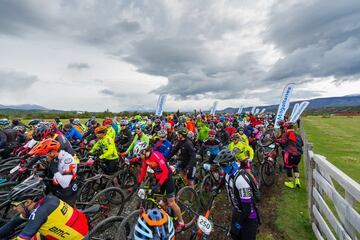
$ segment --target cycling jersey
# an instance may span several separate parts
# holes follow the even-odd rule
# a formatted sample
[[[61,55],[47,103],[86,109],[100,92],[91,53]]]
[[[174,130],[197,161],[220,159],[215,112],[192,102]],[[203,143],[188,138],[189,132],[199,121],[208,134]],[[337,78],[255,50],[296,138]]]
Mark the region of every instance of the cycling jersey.
[[[147,167],[150,167],[154,172],[155,176],[158,181],[158,183],[160,186],[166,181],[169,176],[169,172],[168,167],[165,161],[164,157],[161,153],[157,151],[153,151],[150,156],[150,157],[142,161],[142,165],[140,174],[138,178],[138,183],[141,183],[144,178],[145,178],[147,170]]]
[[[242,139],[244,139],[244,143],[247,145],[249,145],[249,141],[247,136],[244,132],[243,134],[239,134]]]
[[[107,130],[106,136],[107,135],[113,139],[115,139],[116,135],[116,133],[113,127],[109,126]]]
[[[102,154],[98,157],[101,159],[108,160],[114,160],[118,159],[118,154],[115,143],[114,144],[114,139],[107,135],[106,134],[103,138],[99,139],[98,140],[93,147],[89,152],[91,154],[95,152],[96,150],[100,149],[101,153]]]
[[[235,156],[236,160],[238,161],[242,161],[247,159],[248,158],[253,159],[254,157],[254,151],[250,146],[246,145],[243,143],[239,141],[236,145],[234,142],[232,142],[228,145],[228,149],[232,151],[236,148],[240,150],[239,151]],[[249,154],[249,156],[247,156],[246,152],[250,153]]]
[[[54,134],[54,136],[52,138],[60,143],[60,150],[65,150],[67,152],[72,155],[75,155],[75,152],[72,147],[68,139],[63,135],[58,134]]]
[[[204,142],[204,147],[209,151],[211,155],[215,155],[216,156],[220,152],[221,142],[217,139],[209,139]]]
[[[47,239],[52,240],[75,240],[84,239],[88,232],[88,224],[86,216],[81,212],[73,208],[66,203],[53,196],[49,195],[40,200],[36,207],[31,212],[28,222],[23,230],[19,235],[17,239],[24,239],[29,240],[38,232]]]
[[[67,131],[65,135],[67,139],[72,140],[81,140],[83,135],[81,132],[79,132],[74,126],[71,130]]]

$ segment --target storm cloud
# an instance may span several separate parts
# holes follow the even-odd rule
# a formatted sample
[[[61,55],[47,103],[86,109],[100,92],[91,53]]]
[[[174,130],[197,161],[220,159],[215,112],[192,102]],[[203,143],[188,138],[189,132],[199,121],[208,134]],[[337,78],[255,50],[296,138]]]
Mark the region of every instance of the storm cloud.
[[[23,72],[11,71],[0,71],[0,92],[9,92],[7,91],[16,92],[21,92],[25,91],[31,87],[35,82],[39,81],[39,79],[37,76],[28,74]]]
[[[241,98],[257,99],[263,103],[272,101],[271,96],[279,96],[285,83],[295,82],[299,90],[296,98],[327,95],[317,89],[304,89],[312,84],[332,79],[331,89],[337,84],[360,81],[360,2],[356,0],[334,1],[319,0],[299,1],[252,1],[248,0],[218,1],[201,0],[197,1],[120,1],[116,0],[102,1],[66,1],[58,0],[45,2],[36,0],[23,1],[14,0],[1,2],[0,11],[0,35],[13,39],[25,41],[31,39],[40,46],[44,43],[50,49],[60,48],[58,55],[50,55],[60,61],[51,67],[59,70],[53,74],[61,76],[61,83],[87,82],[86,88],[100,102],[104,99],[108,101],[121,101],[123,105],[132,104],[131,99],[140,92],[144,95],[138,105],[153,101],[157,94],[167,93],[175,100],[201,100],[206,99],[235,100]],[[19,67],[14,65],[8,67],[7,78],[1,78],[0,83],[11,78],[34,83],[43,78],[14,71]],[[49,73],[44,73],[48,83],[52,81]],[[24,64],[26,70],[22,72],[29,72],[30,67]],[[15,84],[6,81],[7,88]],[[44,55],[50,53],[46,49]],[[126,67],[128,74],[123,72]],[[64,46],[57,46],[57,42]],[[110,61],[112,68],[108,67]],[[50,59],[47,55],[44,59]]]

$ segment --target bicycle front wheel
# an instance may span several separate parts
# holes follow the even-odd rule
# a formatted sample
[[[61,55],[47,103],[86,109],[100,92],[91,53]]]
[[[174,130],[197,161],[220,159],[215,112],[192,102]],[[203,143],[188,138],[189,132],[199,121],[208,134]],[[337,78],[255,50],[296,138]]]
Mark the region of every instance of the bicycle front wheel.
[[[123,219],[117,231],[117,233],[114,239],[117,240],[129,240],[134,239],[134,229],[136,224],[139,217],[142,213],[143,212],[141,209],[137,209],[139,210],[136,210],[131,213]]]
[[[190,186],[186,186],[182,188],[181,188],[177,194],[176,197],[176,201],[180,207],[182,216],[184,220],[185,226],[185,230],[189,228],[193,225],[196,220],[200,207],[200,202],[199,197],[195,190],[191,187]]]
[[[274,163],[268,162],[270,161],[265,161],[264,164],[261,165],[260,171],[262,182],[267,186],[271,186],[274,184],[275,180],[275,168]]]
[[[88,237],[89,240],[112,240],[116,238],[116,235],[123,219],[123,217],[121,216],[112,216],[100,222],[89,232]]]

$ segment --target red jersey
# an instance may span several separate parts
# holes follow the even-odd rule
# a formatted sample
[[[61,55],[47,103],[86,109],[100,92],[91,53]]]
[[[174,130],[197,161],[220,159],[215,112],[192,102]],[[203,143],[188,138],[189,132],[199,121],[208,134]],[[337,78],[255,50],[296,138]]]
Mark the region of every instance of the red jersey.
[[[149,158],[143,160],[141,169],[140,174],[138,180],[139,185],[145,177],[147,172],[147,167],[150,167],[154,172],[155,176],[158,181],[159,185],[162,185],[167,179],[169,175],[169,171],[164,157],[161,153],[157,151],[153,151],[150,156]]]

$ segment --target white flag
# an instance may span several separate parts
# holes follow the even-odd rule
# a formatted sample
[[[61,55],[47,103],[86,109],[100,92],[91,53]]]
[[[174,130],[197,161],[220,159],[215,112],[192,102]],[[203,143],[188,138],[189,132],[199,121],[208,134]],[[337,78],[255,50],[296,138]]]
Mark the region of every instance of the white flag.
[[[254,114],[253,113],[255,112],[256,106],[255,106],[251,109],[250,113]]]
[[[215,115],[218,102],[219,101],[215,101],[212,108],[211,109],[210,115],[211,113],[211,115]]]
[[[299,103],[296,103],[293,108],[290,118],[291,120],[293,118],[294,114],[298,109],[300,105]]]
[[[243,109],[243,105],[241,105],[238,110],[237,114],[241,114],[241,113]]]
[[[255,110],[255,114],[258,114],[260,110],[261,109],[257,108]]]
[[[293,91],[295,84],[293,83],[288,83],[283,90],[282,96],[280,102],[277,113],[275,123],[275,128],[279,128],[280,127],[278,123],[279,120],[283,120],[284,118],[284,116],[289,106],[290,102],[290,97]]]
[[[159,96],[156,109],[155,115],[160,116],[162,115],[164,108],[167,97],[167,94],[163,94]]]
[[[260,112],[260,114],[263,114],[266,110],[266,108],[263,108]]]
[[[307,101],[305,101],[301,103],[298,108],[296,113],[294,113],[294,114],[290,120],[290,122],[291,122],[295,123],[298,119],[309,104],[311,102]]]

